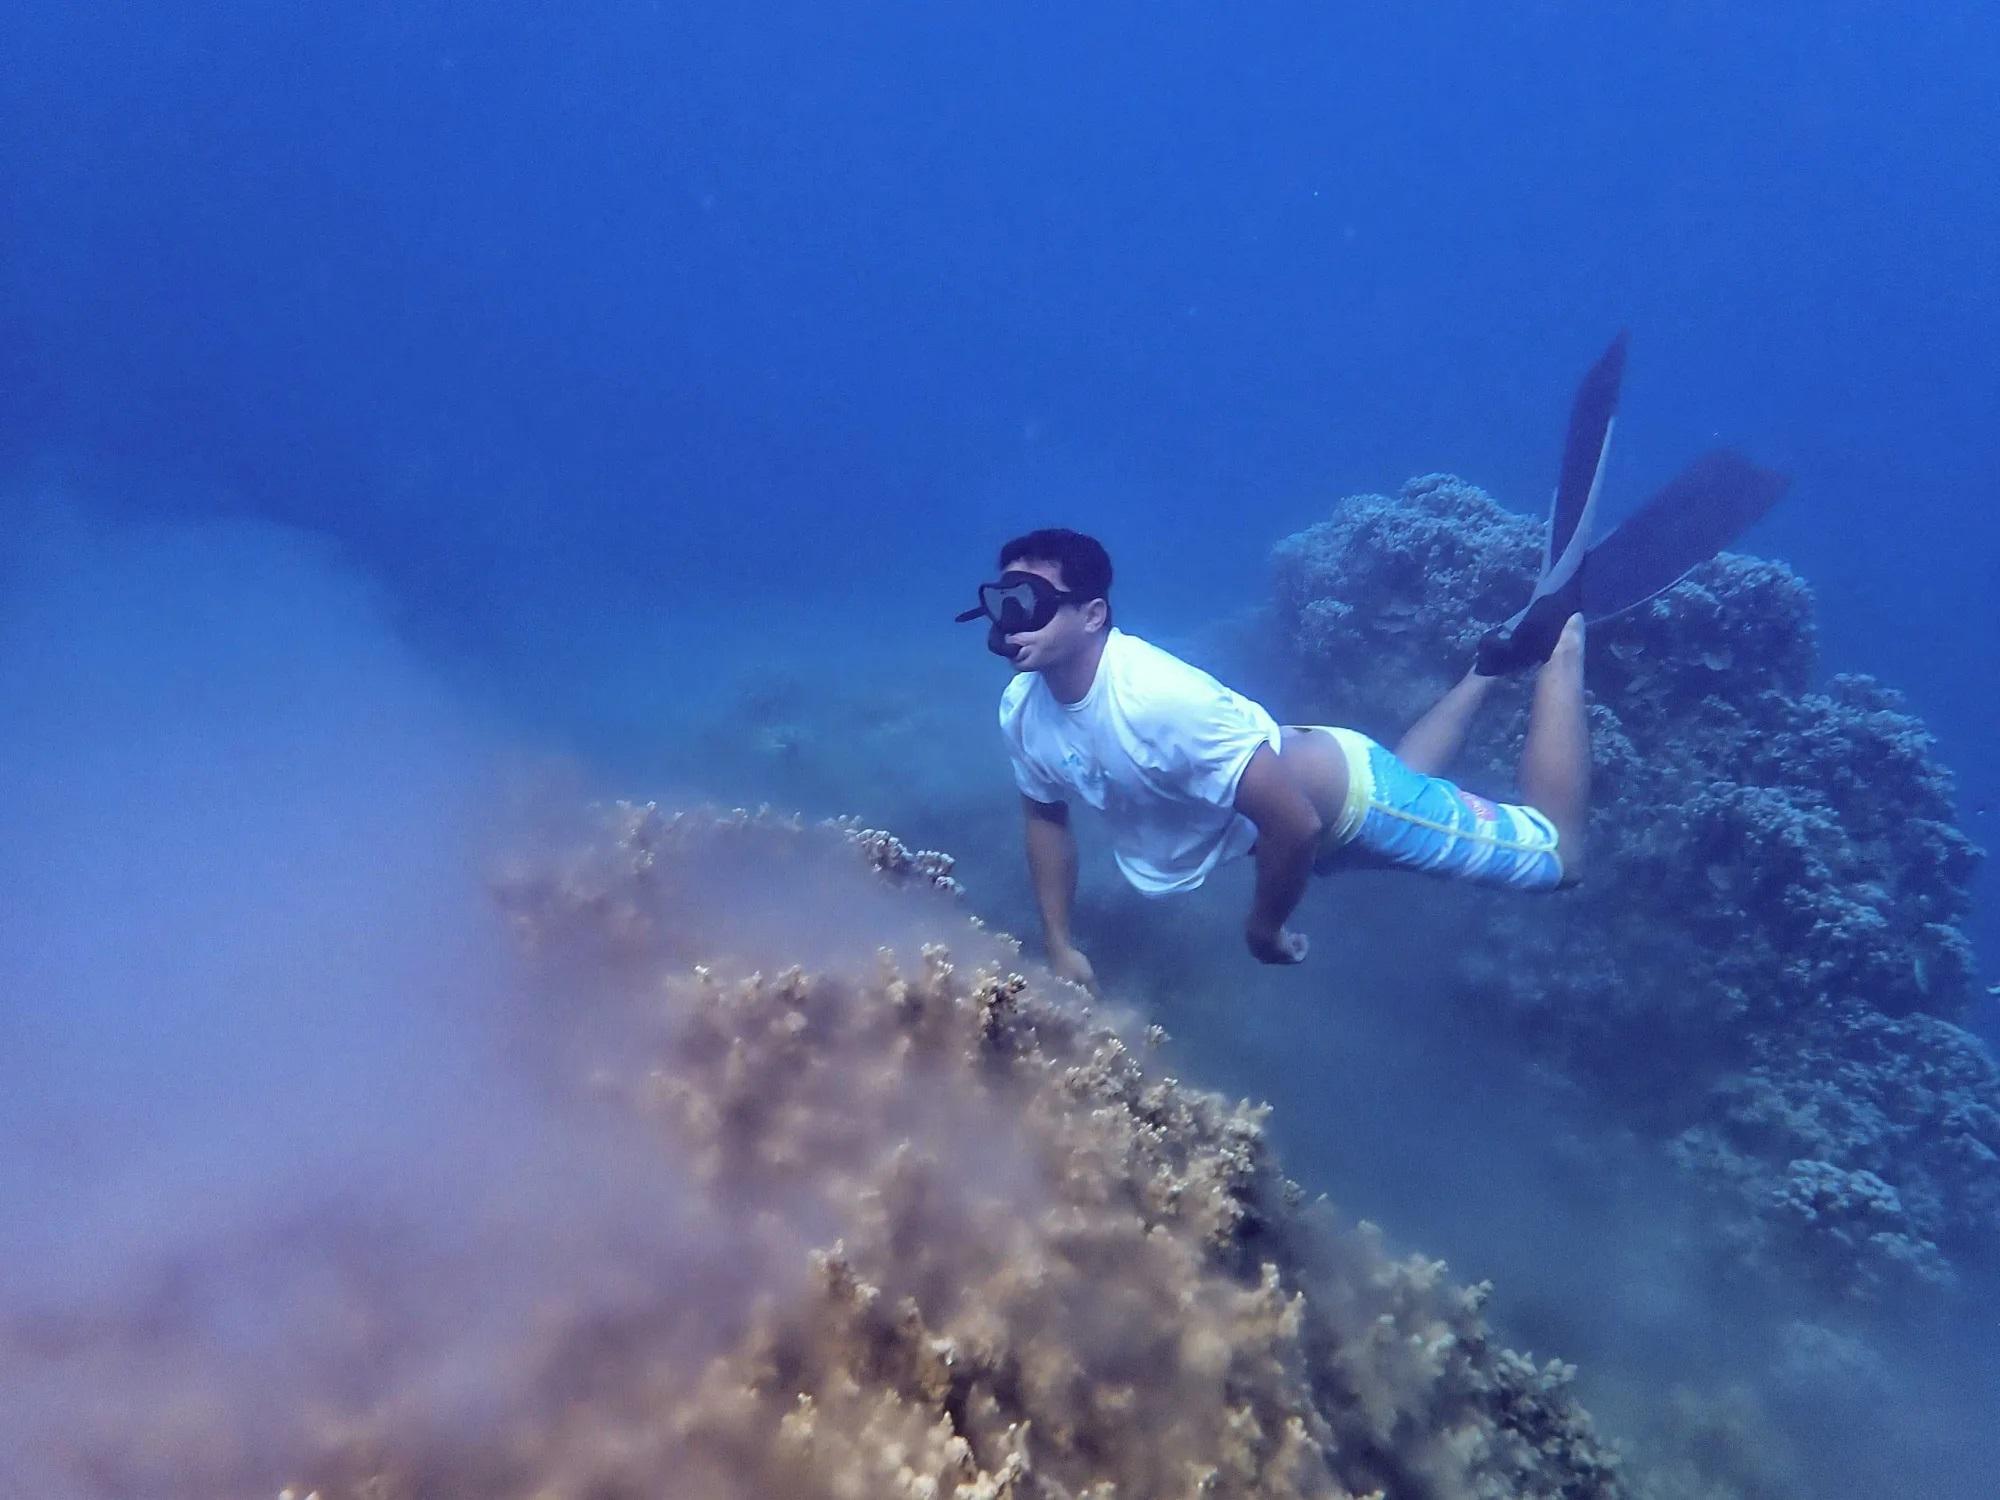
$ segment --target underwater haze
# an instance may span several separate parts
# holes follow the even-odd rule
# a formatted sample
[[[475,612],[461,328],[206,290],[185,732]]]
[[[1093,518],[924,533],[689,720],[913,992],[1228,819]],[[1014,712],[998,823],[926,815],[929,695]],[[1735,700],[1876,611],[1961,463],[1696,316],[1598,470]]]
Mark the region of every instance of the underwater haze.
[[[492,1376],[551,1300],[605,1322],[671,1316],[632,1288],[669,1274],[706,1300],[672,1354],[689,1371],[801,1278],[766,1218],[823,1247],[839,1224],[706,1190],[648,1134],[559,1096],[550,986],[600,999],[630,976],[526,966],[488,884],[591,797],[844,815],[955,856],[967,910],[1040,951],[1012,781],[992,715],[1007,672],[953,617],[1016,533],[1071,525],[1108,545],[1121,627],[1196,660],[1293,723],[1329,715],[1391,737],[1419,692],[1452,680],[1458,584],[1396,581],[1395,557],[1504,549],[1509,588],[1548,501],[1575,380],[1620,328],[1632,347],[1603,504],[1624,515],[1702,450],[1727,444],[1791,477],[1789,496],[1725,557],[1594,655],[1604,879],[1554,908],[1373,874],[1308,892],[1309,962],[1262,970],[1241,949],[1247,870],[1166,905],[1141,900],[1086,825],[1079,932],[1122,1019],[1166,1029],[1165,1067],[1185,1085],[1271,1101],[1270,1137],[1302,1188],[1494,1293],[1484,1315],[1511,1345],[1567,1362],[1635,1497],[1992,1494],[2000,1379],[2000,882],[1976,850],[2000,842],[1999,655],[2000,13],[1977,4],[1323,5],[637,4],[82,5],[15,0],[0,18],[0,504],[9,520],[0,560],[0,1188],[0,1369],[33,1393],[0,1420],[0,1493],[119,1494],[117,1465],[65,1467],[146,1402],[159,1445],[197,1403],[206,1435],[371,1399],[368,1352],[306,1353],[333,1279],[287,1262],[329,1203],[393,1234],[342,1263],[417,1305],[394,1425],[345,1427],[369,1453],[439,1430],[497,1449],[534,1403]],[[764,885],[731,867],[729,942],[812,961],[917,939],[918,917]],[[266,1437],[205,1440],[189,1492],[307,1481],[296,1449]],[[131,1323],[165,1372],[184,1329],[215,1382],[199,1404],[92,1339]],[[971,1181],[1025,1171],[1003,1139],[931,1143]]]

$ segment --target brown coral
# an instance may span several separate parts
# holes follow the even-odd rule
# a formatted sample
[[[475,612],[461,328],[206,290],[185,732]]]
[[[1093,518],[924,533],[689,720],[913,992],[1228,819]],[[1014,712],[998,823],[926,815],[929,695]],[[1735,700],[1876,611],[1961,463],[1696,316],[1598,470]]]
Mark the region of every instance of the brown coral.
[[[509,872],[505,907],[564,981],[551,1023],[587,1033],[555,1066],[612,1117],[638,1120],[672,1174],[675,1211],[728,1226],[726,1254],[629,1263],[612,1289],[560,1275],[519,1325],[448,1362],[412,1346],[418,1304],[439,1286],[406,1273],[425,1256],[361,1237],[331,1314],[348,1378],[321,1381],[303,1410],[276,1413],[210,1361],[178,1364],[175,1351],[201,1330],[111,1319],[106,1355],[145,1346],[186,1390],[178,1405],[74,1440],[63,1463],[78,1493],[271,1493],[280,1478],[325,1500],[416,1500],[420,1496],[712,1500],[1113,1500],[1117,1497],[1618,1496],[1617,1464],[1566,1391],[1570,1371],[1494,1347],[1479,1315],[1484,1290],[1453,1287],[1436,1261],[1391,1258],[1373,1228],[1342,1230],[1276,1169],[1258,1111],[1161,1077],[1074,991],[1018,972],[1018,949],[940,894],[949,866],[855,827],[619,805],[577,849]],[[443,1397],[476,1359],[483,1407],[474,1421]],[[468,1265],[452,1281],[478,1294],[483,1269]],[[35,1356],[0,1336],[0,1365]],[[218,1285],[237,1278],[234,1261],[205,1273]]]
[[[535,1486],[550,1493],[636,1494],[674,1472],[721,1494],[853,1497],[1347,1496],[1379,1492],[1444,1496],[1617,1494],[1615,1466],[1563,1389],[1569,1373],[1491,1347],[1478,1314],[1483,1294],[1449,1286],[1437,1262],[1390,1260],[1373,1230],[1339,1234],[1324,1207],[1306,1208],[1271,1160],[1258,1111],[1149,1075],[1118,1032],[1012,970],[1013,949],[955,917],[966,959],[934,942],[905,957],[883,951],[873,972],[739,971],[700,961],[658,979],[668,1000],[651,1055],[606,1080],[734,1211],[829,1227],[795,1296],[763,1298],[729,1350],[648,1402],[623,1400],[578,1418],[599,1428],[590,1444],[550,1443]],[[618,934],[677,931],[670,894],[732,842],[789,839],[794,860],[829,833],[761,820],[615,809],[598,856],[535,888],[535,930],[611,922]],[[832,825],[875,869],[899,881],[941,885],[949,869],[874,832]]]

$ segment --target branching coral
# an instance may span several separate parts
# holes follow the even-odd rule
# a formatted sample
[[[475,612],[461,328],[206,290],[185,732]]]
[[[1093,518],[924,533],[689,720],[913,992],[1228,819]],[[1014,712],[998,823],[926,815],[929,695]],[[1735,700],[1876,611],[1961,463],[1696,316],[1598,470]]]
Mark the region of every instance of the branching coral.
[[[763,1304],[739,1341],[676,1407],[674,1449],[736,1455],[744,1493],[807,1496],[1339,1496],[1368,1493],[1613,1495],[1616,1468],[1566,1394],[1567,1368],[1535,1365],[1491,1345],[1478,1315],[1483,1293],[1451,1288],[1436,1262],[1390,1260],[1372,1232],[1342,1235],[1274,1167],[1257,1112],[1150,1075],[1120,1034],[1012,971],[1012,946],[966,928],[972,963],[933,943],[908,961],[884,953],[874,974],[783,970],[730,977],[703,964],[672,978],[650,1064],[608,1082],[661,1128],[713,1192],[762,1212],[826,1225],[805,1294]],[[652,863],[618,852],[597,868],[630,869],[659,889],[660,850],[696,824],[619,813],[612,850],[646,849]],[[538,929],[599,921],[605,892],[596,880],[538,888]],[[880,837],[842,829],[892,880],[935,881],[925,861],[875,857]],[[719,821],[696,840],[766,839],[769,829]],[[641,1477],[615,1468],[591,1478],[603,1493]],[[676,851],[684,867],[713,867],[714,848]]]
[[[1147,1036],[1127,1037],[1066,984],[1021,974],[1017,944],[974,923],[949,891],[947,864],[857,827],[619,805],[576,847],[508,870],[501,899],[542,968],[558,1068],[606,1116],[633,1122],[667,1171],[656,1180],[607,1172],[602,1191],[638,1196],[618,1222],[673,1217],[702,1249],[545,1265],[530,1315],[444,1357],[422,1345],[433,1298],[480,1297],[493,1274],[474,1259],[412,1286],[413,1247],[351,1225],[360,1271],[314,1302],[314,1338],[288,1357],[322,1375],[298,1410],[277,1409],[230,1369],[183,1362],[171,1408],[57,1444],[67,1486],[80,1494],[273,1493],[278,1477],[323,1500],[411,1500],[428,1495],[704,1500],[1112,1500],[1116,1497],[1615,1497],[1625,1492],[1616,1461],[1568,1392],[1571,1369],[1497,1348],[1480,1317],[1486,1289],[1453,1286],[1438,1261],[1392,1258],[1372,1227],[1344,1228],[1277,1170],[1258,1109],[1190,1088],[1149,1068]],[[178,1326],[149,1301],[150,1316],[105,1315],[105,1350],[172,1355],[201,1325]],[[169,1279],[190,1308],[274,1249],[268,1242],[212,1262],[193,1301],[187,1265]],[[0,1366],[33,1374],[40,1345],[0,1322]],[[310,1265],[318,1238],[276,1236]]]

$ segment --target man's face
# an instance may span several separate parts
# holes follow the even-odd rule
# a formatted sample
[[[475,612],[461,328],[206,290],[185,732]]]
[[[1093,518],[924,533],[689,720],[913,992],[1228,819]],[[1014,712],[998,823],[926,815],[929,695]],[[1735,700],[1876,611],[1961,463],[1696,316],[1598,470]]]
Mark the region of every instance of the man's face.
[[[1011,662],[1016,671],[1042,671],[1061,665],[1089,647],[1093,639],[1103,631],[1109,610],[1104,600],[1096,599],[1080,603],[1064,603],[1051,622],[1040,630],[1007,635],[1004,639],[1017,651]],[[1019,558],[1006,561],[1002,570],[1032,573],[1045,579],[1058,589],[1067,591],[1059,564],[1033,559]]]

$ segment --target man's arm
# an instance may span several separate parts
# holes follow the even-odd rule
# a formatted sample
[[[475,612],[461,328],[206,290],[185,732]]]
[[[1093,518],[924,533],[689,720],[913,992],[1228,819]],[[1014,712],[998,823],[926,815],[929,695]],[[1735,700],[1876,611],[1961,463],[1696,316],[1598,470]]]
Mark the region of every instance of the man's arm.
[[[1306,889],[1323,823],[1319,814],[1282,765],[1277,754],[1266,744],[1256,750],[1239,780],[1234,807],[1257,826],[1255,894],[1245,928],[1246,940],[1253,954],[1262,962],[1284,964],[1301,962],[1305,955],[1305,939],[1284,926]]]
[[[1077,860],[1075,840],[1066,803],[1043,803],[1023,794],[1026,846],[1031,879],[1041,917],[1050,966],[1057,974],[1095,991],[1095,975],[1087,958],[1072,944],[1070,921],[1077,883]]]

